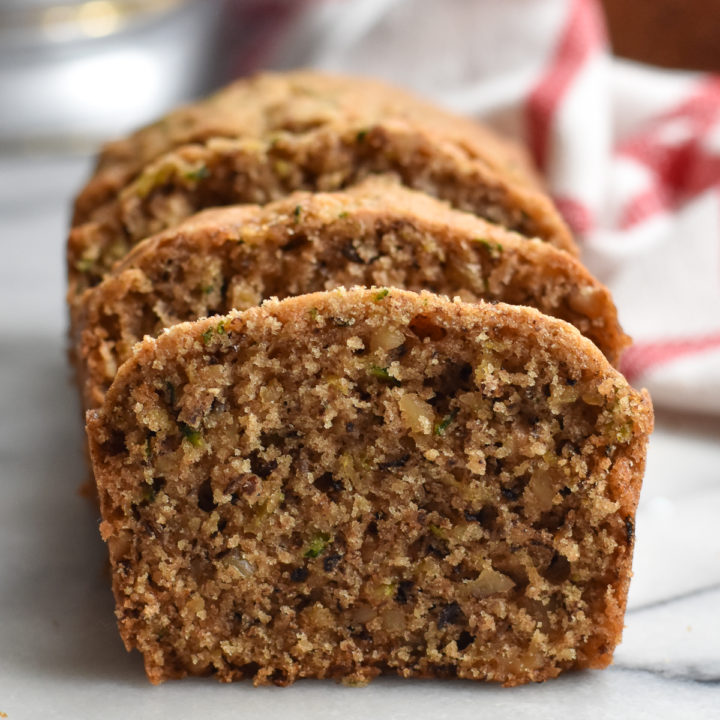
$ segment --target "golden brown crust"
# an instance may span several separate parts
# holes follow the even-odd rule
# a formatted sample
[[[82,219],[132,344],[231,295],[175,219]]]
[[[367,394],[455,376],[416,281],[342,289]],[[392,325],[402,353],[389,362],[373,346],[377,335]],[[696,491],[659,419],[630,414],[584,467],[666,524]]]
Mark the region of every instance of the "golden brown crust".
[[[106,257],[108,243],[126,250],[144,237],[171,226],[203,207],[241,202],[267,202],[295,190],[332,190],[351,184],[371,173],[395,171],[404,183],[450,201],[454,205],[500,223],[529,237],[537,236],[571,252],[577,252],[569,231],[548,198],[540,192],[521,151],[470,121],[450,115],[390,87],[359,79],[300,72],[283,75],[264,75],[240,82],[202,103],[179,111],[157,124],[107,148],[96,175],[78,198],[68,249],[69,299],[73,304],[81,290],[98,282],[117,254]]]
[[[471,215],[455,211],[435,199],[379,177],[340,193],[297,193],[267,206],[241,206],[203,211],[175,228],[138,244],[100,285],[88,291],[79,306],[75,326],[86,408],[98,406],[119,365],[129,356],[132,346],[146,334],[156,335],[166,326],[204,316],[250,307],[269,297],[280,298],[339,286],[370,285],[429,290],[473,302],[481,299],[529,305],[573,323],[615,363],[629,340],[618,325],[617,314],[607,289],[595,280],[576,259],[544,242],[530,241]]]
[[[620,637],[630,569],[634,519],[652,413],[647,394],[634,392],[591,343],[569,325],[525,307],[451,302],[435,295],[377,288],[311,294],[178,326],[140,344],[119,372],[101,410],[88,413],[88,431],[103,515],[102,532],[109,545],[121,632],[127,646],[141,649],[151,680],[216,672],[222,680],[251,676],[258,683],[288,683],[299,677],[337,677],[356,683],[390,671],[407,676],[449,675],[515,684],[552,677],[567,668],[606,666]]]
[[[73,226],[90,220],[99,204],[124,186],[149,163],[183,145],[203,143],[213,138],[265,137],[284,132],[301,132],[323,125],[352,124],[358,127],[372,127],[379,119],[394,118],[417,124],[466,149],[468,153],[518,184],[539,187],[539,182],[527,156],[518,146],[469,119],[451,114],[403,90],[368,78],[330,74],[315,70],[298,70],[282,74],[264,73],[242,79],[202,101],[179,108],[155,123],[139,130],[127,138],[108,143],[99,156],[95,175],[77,198]]]

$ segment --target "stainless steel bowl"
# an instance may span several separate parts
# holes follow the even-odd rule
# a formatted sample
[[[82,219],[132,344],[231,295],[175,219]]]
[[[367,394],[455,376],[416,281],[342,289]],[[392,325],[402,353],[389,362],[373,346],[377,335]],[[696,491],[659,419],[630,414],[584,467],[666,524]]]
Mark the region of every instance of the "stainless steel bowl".
[[[0,153],[91,151],[99,142],[121,134],[153,118],[178,103],[206,90],[217,59],[213,51],[223,4],[222,0],[103,0],[52,2],[45,0],[0,0],[0,96],[4,108],[0,114]]]

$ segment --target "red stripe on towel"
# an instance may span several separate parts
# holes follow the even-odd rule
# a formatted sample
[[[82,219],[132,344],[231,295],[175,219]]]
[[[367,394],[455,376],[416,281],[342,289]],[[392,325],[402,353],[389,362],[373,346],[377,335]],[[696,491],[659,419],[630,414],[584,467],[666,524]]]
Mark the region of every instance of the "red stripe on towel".
[[[629,157],[646,168],[652,174],[649,186],[628,201],[624,209],[620,225],[621,229],[626,229],[660,212],[674,208],[715,186],[720,186],[720,155],[708,149],[704,141],[708,134],[720,126],[720,78],[713,77],[699,86],[694,93],[675,108],[665,113],[622,144],[618,149],[618,155]]]
[[[597,4],[594,0],[572,0],[570,6],[567,20],[552,58],[545,72],[529,95],[526,107],[528,122],[528,138],[533,157],[541,170],[546,170],[549,155],[551,132],[557,109],[568,88],[591,53],[605,43],[605,34],[604,23]]]
[[[720,332],[689,338],[652,342],[638,343],[629,348],[622,356],[620,368],[630,382],[659,366],[683,357],[703,352],[720,347]]]

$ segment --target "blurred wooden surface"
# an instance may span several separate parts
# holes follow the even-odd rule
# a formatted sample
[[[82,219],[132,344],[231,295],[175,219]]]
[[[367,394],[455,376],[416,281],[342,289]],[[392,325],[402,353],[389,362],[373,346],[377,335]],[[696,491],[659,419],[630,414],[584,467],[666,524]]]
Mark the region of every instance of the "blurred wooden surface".
[[[615,53],[620,56],[665,67],[715,71],[720,71],[720,0],[603,0],[607,16],[610,35]]]

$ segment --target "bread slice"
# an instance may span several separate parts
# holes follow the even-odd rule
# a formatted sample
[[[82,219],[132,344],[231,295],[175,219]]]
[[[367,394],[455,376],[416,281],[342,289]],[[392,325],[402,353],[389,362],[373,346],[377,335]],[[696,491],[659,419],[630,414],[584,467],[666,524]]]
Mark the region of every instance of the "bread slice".
[[[128,358],[135,343],[179,322],[250,307],[272,296],[280,298],[342,286],[371,285],[399,287],[417,291],[424,289],[474,302],[481,299],[529,305],[574,324],[598,345],[611,362],[616,362],[629,339],[620,328],[609,292],[572,256],[538,240],[531,241],[378,176],[348,190],[330,194],[297,193],[267,206],[241,206],[203,211],[172,230],[141,242],[98,287],[89,290],[80,307],[76,329],[81,382],[86,408],[99,406],[120,364]]]
[[[373,173],[394,172],[407,184],[530,237],[537,237],[576,253],[570,233],[549,199],[539,189],[525,156],[512,144],[468,120],[451,115],[397,89],[369,80],[301,71],[284,74],[268,74],[242,80],[204,102],[176,112],[125,141],[108,146],[100,161],[97,173],[78,198],[68,246],[69,301],[94,284],[139,240],[172,226],[202,208],[239,203],[265,203],[297,190],[327,191],[346,187]]]
[[[299,135],[323,127],[350,122],[372,124],[378,120],[387,117],[415,124],[457,145],[512,182],[539,189],[539,181],[525,152],[517,145],[468,118],[448,112],[406,91],[369,78],[331,74],[315,70],[297,70],[283,73],[265,72],[241,79],[203,100],[176,109],[158,121],[139,130],[127,137],[106,144],[99,155],[94,174],[75,202],[73,226],[92,220],[98,208],[136,177],[153,161],[177,148],[192,144],[201,144],[216,138],[271,137],[279,140],[282,134]]]
[[[101,532],[109,547],[120,632],[127,647],[140,649],[151,682],[189,675],[216,674],[222,681],[250,677],[257,684],[287,684],[300,677],[335,678],[359,684],[381,673],[483,679],[511,685],[550,678],[569,668],[606,667],[621,634],[631,563],[634,521],[652,415],[648,394],[635,392],[589,340],[568,324],[525,307],[455,302],[432,294],[376,289],[334,290],[271,302],[245,311],[177,325],[155,339],[146,339],[119,371],[101,409],[89,412],[87,425],[102,511]]]

